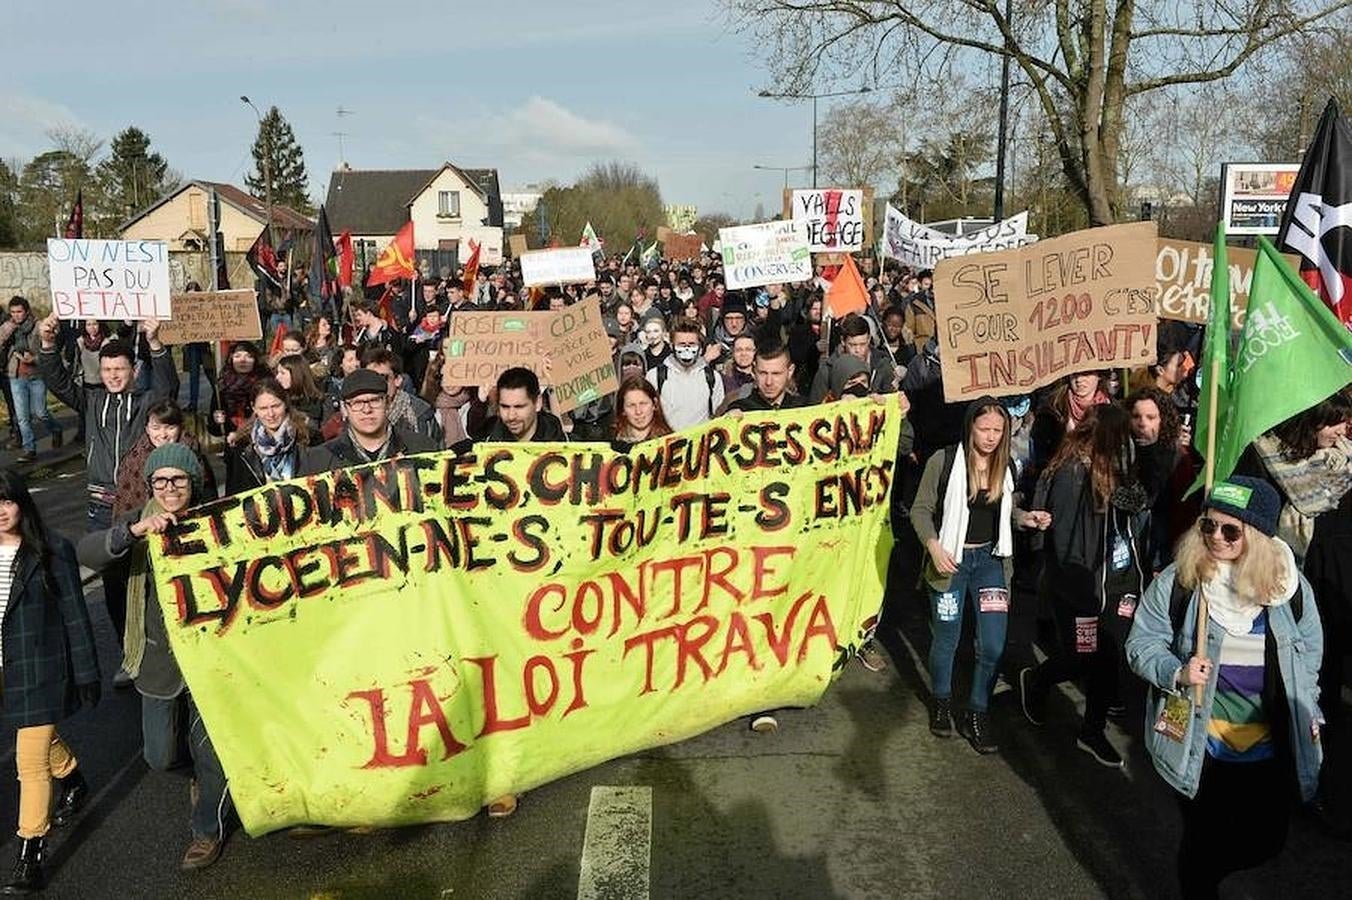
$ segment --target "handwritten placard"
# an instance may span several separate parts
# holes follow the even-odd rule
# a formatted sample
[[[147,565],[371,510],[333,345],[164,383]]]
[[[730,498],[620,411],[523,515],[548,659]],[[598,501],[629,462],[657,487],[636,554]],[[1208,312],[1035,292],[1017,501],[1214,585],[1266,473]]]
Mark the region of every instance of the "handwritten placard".
[[[828,188],[824,189],[794,189],[790,194],[790,218],[803,221],[807,224],[809,244],[813,252],[853,252],[864,248],[868,229],[865,224],[864,191],[857,189]]]
[[[1002,396],[1026,393],[1077,372],[1149,364],[1155,360],[1158,286],[1155,279],[1156,235],[1154,222],[1142,222],[1082,230],[1021,249],[941,260],[934,274],[935,304],[945,398],[951,403],[987,395]]]
[[[733,289],[812,279],[813,273],[807,223],[798,218],[778,221],[719,229],[719,240],[727,287]]]
[[[53,310],[62,319],[94,319],[122,321],[171,318],[169,255],[166,242],[157,241],[122,241],[71,239],[48,239],[49,278]]]
[[[263,336],[255,292],[247,289],[211,292],[190,292],[174,294],[172,298],[174,319],[161,323],[159,338],[166,346],[197,342],[259,340]]]
[[[550,313],[552,320],[549,326],[552,391],[555,411],[567,412],[614,392],[618,386],[611,346],[603,324],[599,298],[592,296],[586,300]]]
[[[551,344],[549,329],[553,316],[546,312],[482,312],[456,311],[451,314],[445,344],[445,361],[442,376],[447,383],[459,386],[492,385],[503,371],[518,365],[532,369],[543,380],[545,358],[549,355]]]
[[[528,251],[521,255],[520,260],[523,282],[527,286],[584,283],[594,281],[596,277],[594,258],[591,250],[585,246],[544,250]]]
[[[1159,290],[1159,318],[1205,324],[1209,315],[1210,303],[1210,286],[1213,263],[1213,247],[1209,244],[1160,238],[1154,268]],[[1228,246],[1227,253],[1231,299],[1232,330],[1241,330],[1247,309],[1256,251]],[[1299,257],[1293,254],[1281,254],[1293,268],[1299,268]]]

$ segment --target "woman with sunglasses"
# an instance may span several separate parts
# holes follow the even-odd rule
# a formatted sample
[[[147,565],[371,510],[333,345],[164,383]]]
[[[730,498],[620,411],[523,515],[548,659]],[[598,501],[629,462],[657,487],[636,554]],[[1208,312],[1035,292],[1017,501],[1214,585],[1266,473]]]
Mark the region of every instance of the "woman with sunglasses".
[[[163,772],[175,767],[183,757],[184,745],[192,763],[193,779],[190,789],[192,839],[180,864],[183,870],[201,869],[218,860],[225,836],[225,822],[231,803],[225,774],[172,651],[147,552],[148,537],[164,533],[184,511],[203,501],[203,470],[196,456],[184,444],[168,443],[153,449],[142,470],[152,494],[144,508],[105,530],[90,532],[78,544],[79,563],[98,572],[127,557],[130,563],[123,667],[132,678],[142,701],[143,754],[149,767]]]
[[[19,853],[13,876],[0,893],[25,894],[41,889],[45,882],[42,866],[48,828],[68,825],[88,796],[88,788],[74,757],[57,732],[57,724],[82,706],[97,704],[101,688],[94,636],[83,597],[74,549],[67,540],[47,530],[22,476],[10,469],[0,469],[0,618],[3,622],[0,644],[0,681],[3,685],[3,720],[6,728],[16,728],[15,765],[19,779],[18,816]]]
[[[1318,678],[1324,645],[1320,621],[1310,585],[1298,570],[1292,549],[1276,536],[1281,502],[1276,490],[1260,479],[1237,476],[1213,488],[1198,523],[1178,544],[1175,561],[1149,586],[1125,645],[1130,668],[1154,688],[1147,710],[1146,746],[1156,770],[1182,797],[1183,833],[1178,855],[1178,876],[1184,897],[1216,897],[1220,881],[1232,872],[1258,865],[1278,854],[1285,844],[1292,802],[1314,797],[1322,758]],[[1197,618],[1203,600],[1207,617],[1205,637],[1199,642]]]

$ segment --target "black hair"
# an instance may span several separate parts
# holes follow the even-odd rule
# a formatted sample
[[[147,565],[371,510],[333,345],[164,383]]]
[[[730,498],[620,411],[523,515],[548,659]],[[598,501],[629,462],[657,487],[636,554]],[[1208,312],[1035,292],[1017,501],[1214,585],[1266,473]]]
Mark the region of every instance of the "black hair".
[[[10,299],[8,306],[11,308],[18,306],[23,308],[27,312],[31,312],[31,306],[28,300],[22,296],[16,295]]]
[[[359,358],[361,368],[371,368],[372,366],[385,364],[390,366],[392,372],[396,375],[403,375],[403,366],[399,357],[386,347],[379,345],[371,345],[361,352]]]
[[[50,592],[53,586],[51,567],[52,550],[43,521],[23,475],[13,468],[0,468],[0,500],[12,501],[18,506],[19,514],[18,529],[21,541],[20,553],[32,553],[37,559],[45,585]]]
[[[112,338],[103,344],[99,351],[99,359],[125,358],[133,367],[135,363],[134,351],[131,345],[119,338]]]
[[[534,401],[539,398],[541,391],[540,383],[536,374],[530,369],[518,366],[507,369],[500,374],[497,380],[496,386],[499,393],[505,390],[516,389],[525,390],[530,400]]]
[[[842,339],[867,335],[871,335],[871,331],[865,319],[856,313],[850,313],[841,322],[839,328]]]
[[[148,419],[152,419],[161,424],[182,427],[185,421],[183,410],[174,399],[163,399],[151,405],[147,411]]]
[[[788,348],[781,342],[777,340],[766,340],[758,343],[756,350],[756,359],[767,361],[783,357],[792,365],[792,361]]]
[[[1337,393],[1277,425],[1272,431],[1281,443],[1284,456],[1290,461],[1298,461],[1310,458],[1318,451],[1318,432],[1324,428],[1352,420],[1352,401],[1346,394]]]

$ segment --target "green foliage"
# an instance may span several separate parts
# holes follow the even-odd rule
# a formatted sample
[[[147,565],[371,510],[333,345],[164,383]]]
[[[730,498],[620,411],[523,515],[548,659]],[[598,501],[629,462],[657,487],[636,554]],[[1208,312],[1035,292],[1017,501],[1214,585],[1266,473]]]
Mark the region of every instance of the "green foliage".
[[[92,181],[90,165],[87,161],[66,150],[55,149],[44,152],[31,160],[23,167],[19,182],[18,227],[17,244],[27,247],[43,246],[46,238],[54,236],[63,228],[79,190]],[[86,219],[87,223],[92,205],[91,198],[88,194],[85,198]],[[86,236],[93,236],[92,229],[87,229]]]
[[[994,157],[991,134],[979,131],[955,130],[944,136],[926,137],[916,151],[903,155],[898,190],[904,212],[922,221],[974,215],[988,215],[992,204],[993,182],[986,174]]]
[[[308,177],[302,150],[289,123],[284,119],[276,106],[272,106],[261,120],[257,137],[252,148],[254,170],[244,178],[249,192],[258,197],[267,199],[269,173],[271,178],[271,196],[274,203],[287,206],[306,214],[312,213],[315,208],[308,195]]]
[[[168,164],[161,154],[150,151],[150,136],[135,126],[130,126],[112,138],[109,155],[100,162],[95,171],[103,201],[100,205],[99,213],[121,224],[160,197],[166,188],[173,185],[167,184]]]
[[[556,240],[560,246],[577,246],[587,222],[591,222],[597,234],[604,240],[606,253],[624,253],[642,228],[649,242],[654,240],[657,227],[666,221],[657,180],[642,173],[635,165],[614,161],[607,163],[594,163],[573,186],[547,188],[536,210],[525,215],[520,230],[534,247],[540,245],[541,219],[544,225],[544,245]]]
[[[3,160],[0,160],[0,247],[15,247],[18,243],[18,221],[19,179],[13,168]]]

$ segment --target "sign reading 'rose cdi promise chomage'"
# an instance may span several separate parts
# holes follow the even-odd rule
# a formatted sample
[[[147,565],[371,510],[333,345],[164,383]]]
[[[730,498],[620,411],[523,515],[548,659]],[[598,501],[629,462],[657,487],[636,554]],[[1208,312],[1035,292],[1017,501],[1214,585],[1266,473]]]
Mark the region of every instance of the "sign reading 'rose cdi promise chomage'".
[[[1014,250],[942,260],[934,272],[937,327],[945,397],[951,403],[985,395],[1002,396],[1023,394],[1077,372],[1146,365],[1155,361],[1158,287],[1155,277],[1156,237],[1155,223],[1143,222],[1087,229]]]

